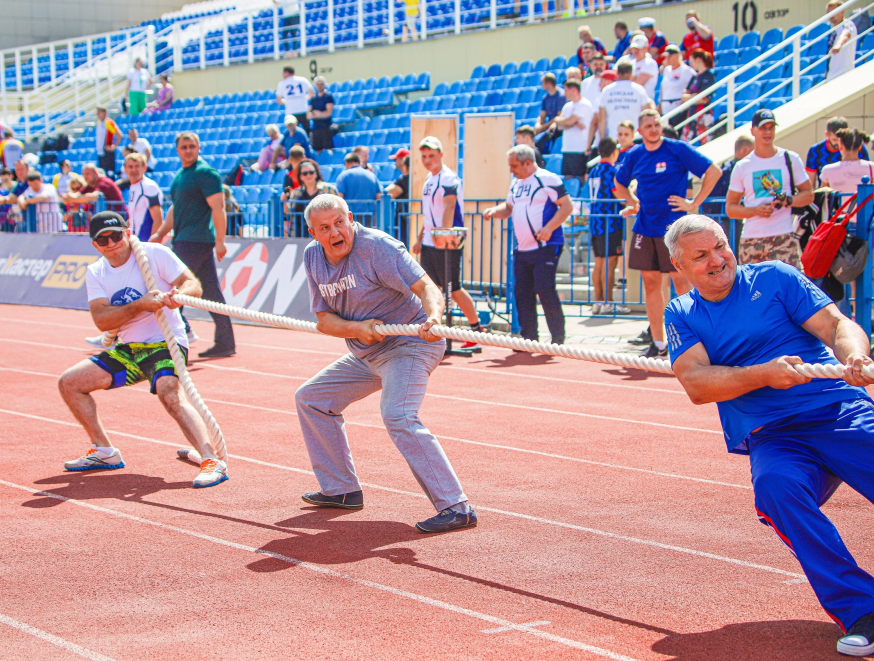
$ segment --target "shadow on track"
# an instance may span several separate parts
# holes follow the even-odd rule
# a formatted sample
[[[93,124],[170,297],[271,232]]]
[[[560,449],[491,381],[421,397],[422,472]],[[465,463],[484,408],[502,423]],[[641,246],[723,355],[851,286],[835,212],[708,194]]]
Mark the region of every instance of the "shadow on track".
[[[652,378],[677,380],[675,376],[658,372],[654,372],[630,368],[618,368],[604,369],[602,373],[620,377],[626,381],[645,381]]]

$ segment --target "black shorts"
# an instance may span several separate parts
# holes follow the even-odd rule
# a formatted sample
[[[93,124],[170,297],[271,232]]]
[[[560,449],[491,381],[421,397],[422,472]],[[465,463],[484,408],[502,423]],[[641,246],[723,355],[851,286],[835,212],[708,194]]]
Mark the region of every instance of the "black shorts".
[[[453,292],[461,289],[460,274],[463,249],[447,250],[422,245],[421,264],[427,275],[442,289],[444,288],[446,271],[445,264],[445,253],[449,252],[449,281]]]
[[[107,151],[102,155],[98,156],[98,166],[104,170],[108,174],[116,172],[116,155],[115,151]]]
[[[294,117],[297,119],[299,127],[303,130],[309,135],[310,131],[309,126],[309,120],[305,111],[304,113],[294,114]]]
[[[622,255],[624,251],[623,240],[623,231],[620,229],[608,234],[591,235],[591,244],[595,257],[602,258]]]
[[[587,155],[583,153],[564,153],[562,160],[562,175],[567,176],[584,177],[587,173]]]
[[[650,237],[632,233],[632,236],[628,261],[628,267],[634,269],[642,271],[659,271],[663,273],[677,272],[670,260],[670,256],[665,243],[663,237]]]
[[[333,133],[329,126],[328,128],[314,128],[311,134],[311,146],[316,151],[320,151],[333,149]]]

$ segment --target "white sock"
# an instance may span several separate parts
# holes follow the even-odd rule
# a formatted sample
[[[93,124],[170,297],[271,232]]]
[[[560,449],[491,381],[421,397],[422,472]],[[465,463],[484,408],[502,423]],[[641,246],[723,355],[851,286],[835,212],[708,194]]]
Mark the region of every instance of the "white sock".
[[[659,350],[663,350],[666,349],[667,345],[666,341],[654,341],[655,344]]]
[[[114,452],[115,448],[111,446],[107,447],[91,446],[103,457],[108,457]]]
[[[451,506],[449,509],[456,512],[461,514],[465,514],[469,513],[471,509],[467,502],[468,501],[463,501]]]

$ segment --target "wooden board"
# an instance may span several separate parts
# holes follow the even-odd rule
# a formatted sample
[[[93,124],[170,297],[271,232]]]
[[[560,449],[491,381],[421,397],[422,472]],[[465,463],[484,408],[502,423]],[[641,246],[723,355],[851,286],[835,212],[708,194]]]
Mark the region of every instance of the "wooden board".
[[[464,158],[463,191],[466,199],[505,199],[509,189],[511,177],[507,164],[506,152],[513,146],[514,130],[514,115],[510,113],[478,114],[465,116],[464,133]]]
[[[410,199],[415,200],[421,200],[423,186],[428,174],[421,161],[418,146],[422,139],[427,136],[437,137],[443,145],[443,161],[446,166],[457,172],[458,168],[458,151],[459,117],[454,115],[446,116],[435,116],[413,115],[411,119],[411,164]]]

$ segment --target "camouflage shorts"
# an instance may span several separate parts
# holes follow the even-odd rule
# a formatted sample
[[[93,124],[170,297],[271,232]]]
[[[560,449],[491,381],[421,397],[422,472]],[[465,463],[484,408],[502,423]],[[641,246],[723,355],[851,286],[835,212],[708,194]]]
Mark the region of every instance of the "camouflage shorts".
[[[800,258],[801,252],[799,243],[793,232],[769,237],[747,238],[741,238],[739,248],[738,260],[740,264],[754,264],[766,261],[778,260],[793,266],[803,271]]]

